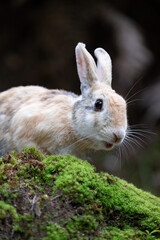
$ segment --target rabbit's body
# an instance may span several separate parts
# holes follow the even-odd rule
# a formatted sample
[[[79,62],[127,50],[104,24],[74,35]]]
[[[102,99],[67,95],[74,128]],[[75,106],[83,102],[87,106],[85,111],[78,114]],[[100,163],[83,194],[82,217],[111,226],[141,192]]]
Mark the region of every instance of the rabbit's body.
[[[78,96],[72,93],[58,90],[49,90],[45,88],[36,86],[29,86],[25,87],[19,87],[13,88],[0,94],[0,156],[14,149],[21,151],[24,146],[29,146],[33,145],[41,148],[44,152],[49,153],[63,154],[66,147],[66,152],[71,153],[68,146],[73,143],[77,141],[76,136],[73,129],[71,125],[72,119],[72,109],[74,104],[79,98]]]
[[[77,66],[81,84],[82,95],[79,96],[71,92],[60,90],[49,90],[45,88],[36,86],[18,87],[13,88],[0,94],[0,154],[1,156],[12,150],[16,150],[20,152],[24,146],[29,146],[33,145],[39,148],[44,152],[51,154],[70,154],[78,156],[82,156],[88,149],[100,149],[109,150],[115,145],[123,141],[127,128],[126,105],[124,99],[113,91],[103,71],[98,74],[96,69],[91,56],[85,48],[84,44],[78,43],[76,50]],[[102,55],[106,52],[102,49],[97,49],[97,54],[100,64],[103,57],[99,58],[98,54]],[[105,81],[98,81],[97,73],[99,76],[100,79],[105,78]],[[111,78],[110,69],[107,78]]]

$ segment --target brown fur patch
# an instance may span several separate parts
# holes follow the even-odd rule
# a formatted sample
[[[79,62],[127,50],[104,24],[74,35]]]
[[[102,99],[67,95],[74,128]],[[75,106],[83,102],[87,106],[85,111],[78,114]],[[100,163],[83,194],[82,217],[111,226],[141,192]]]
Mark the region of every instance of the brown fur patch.
[[[118,127],[124,126],[124,124],[126,121],[126,105],[125,101],[120,95],[116,94],[109,96],[110,105],[110,109],[109,110],[111,113],[113,124],[113,126]]]

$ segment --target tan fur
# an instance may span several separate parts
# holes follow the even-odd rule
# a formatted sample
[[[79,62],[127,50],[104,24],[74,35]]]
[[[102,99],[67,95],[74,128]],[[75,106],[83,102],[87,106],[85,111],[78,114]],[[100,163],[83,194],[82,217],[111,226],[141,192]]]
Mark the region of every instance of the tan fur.
[[[117,129],[119,126],[123,126],[123,125],[126,121],[127,120],[126,117],[126,104],[123,98],[122,97],[118,95],[115,98],[115,95],[111,95],[109,98],[110,103],[110,107],[109,110],[111,113],[113,117],[113,127],[114,125]]]
[[[112,89],[108,87],[105,86],[107,85],[99,84],[94,84],[92,88],[92,91],[95,93],[100,94],[100,93],[107,97],[106,98],[106,99],[108,103],[108,111],[112,117],[112,125],[116,128],[117,128],[124,125],[124,122],[127,126],[127,120],[126,116],[127,112],[126,113],[127,109],[125,108],[127,108],[125,100]]]
[[[39,148],[46,153],[51,154],[71,154],[81,157],[89,149],[99,150],[97,149],[109,150],[115,145],[123,141],[126,132],[127,126],[126,104],[123,98],[117,94],[111,87],[111,73],[107,71],[105,65],[111,71],[111,61],[109,55],[101,48],[96,49],[96,55],[98,59],[98,70],[92,57],[86,49],[84,44],[79,43],[76,48],[76,56],[78,72],[81,84],[82,95],[78,96],[73,93],[62,90],[49,90],[45,88],[36,86],[32,86],[11,88],[10,90],[0,93],[0,156],[14,149],[20,152],[24,146],[29,146],[33,145]],[[101,99],[103,103],[102,110],[96,110],[95,105],[97,99]]]

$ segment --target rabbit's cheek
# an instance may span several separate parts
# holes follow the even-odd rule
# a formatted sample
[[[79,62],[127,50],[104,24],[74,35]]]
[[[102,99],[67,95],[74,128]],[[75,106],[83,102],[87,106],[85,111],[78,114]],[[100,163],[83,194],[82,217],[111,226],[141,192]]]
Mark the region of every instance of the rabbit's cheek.
[[[117,98],[114,99],[113,96],[111,99],[110,108],[109,110],[111,114],[112,118],[112,123],[115,128],[119,128],[119,127],[123,128],[122,127],[126,129],[127,127],[127,120],[126,105],[124,101],[124,99],[123,99],[118,95],[117,94]]]
[[[86,114],[84,118],[84,121],[82,125],[82,129],[81,130],[86,134],[94,134],[94,130],[95,122],[94,117],[90,114]]]

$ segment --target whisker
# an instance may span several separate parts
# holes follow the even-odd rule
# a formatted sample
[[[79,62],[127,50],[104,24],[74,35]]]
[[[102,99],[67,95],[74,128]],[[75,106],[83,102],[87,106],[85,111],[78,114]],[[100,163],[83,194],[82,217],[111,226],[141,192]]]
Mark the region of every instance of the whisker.
[[[131,148],[134,153],[135,153],[135,149],[131,143],[130,144],[129,139],[127,142],[127,139],[124,139],[123,144],[124,145],[127,152],[127,153],[131,151],[130,150]]]
[[[120,147],[118,148],[116,149],[118,149],[119,157],[120,164],[121,166],[122,158],[122,152]]]
[[[69,145],[68,145],[64,148],[62,149],[67,150],[65,149],[70,148],[74,146],[78,143],[79,150],[81,150],[85,147],[86,147],[90,146],[90,142],[89,144],[90,139],[88,138],[93,137],[97,134],[92,134],[86,137],[81,136],[78,140]]]
[[[136,137],[142,140],[142,139],[149,140],[151,141],[152,140],[150,136],[150,135],[145,134],[141,133],[131,133],[127,135],[129,136],[127,137],[131,137],[136,138]],[[142,137],[142,138],[141,139],[141,137]],[[143,140],[143,141],[144,141],[145,140]]]
[[[127,102],[135,96],[147,89],[146,87],[138,91],[132,95],[127,99],[126,100]]]
[[[158,134],[151,131],[145,130],[140,130],[136,129],[138,130],[135,129],[127,132],[129,133],[127,134],[135,134],[139,135],[137,134],[144,136],[144,137],[147,136],[156,135]]]
[[[144,148],[140,142],[136,141],[133,141],[136,139],[133,140],[132,138],[128,138],[128,141],[132,142],[132,143],[138,147],[140,147],[141,149],[145,149]],[[126,138],[127,140],[127,135]]]
[[[119,146],[119,150],[121,152],[121,158],[122,158],[123,155],[123,160],[124,158],[126,159],[127,158],[127,152],[124,144],[122,144]],[[121,160],[121,159],[120,159]]]
[[[151,142],[154,138],[152,137],[158,135],[153,132],[146,131],[136,130],[132,131],[134,130],[131,131],[128,131],[127,135],[130,137],[136,138],[140,138],[141,140],[144,139],[148,141],[149,142]]]
[[[139,101],[143,100],[141,99],[132,99],[134,100],[126,101],[127,103],[127,105],[131,105],[129,104]]]
[[[124,98],[127,99],[127,98],[136,85],[141,81],[141,78],[137,80],[130,89]]]

